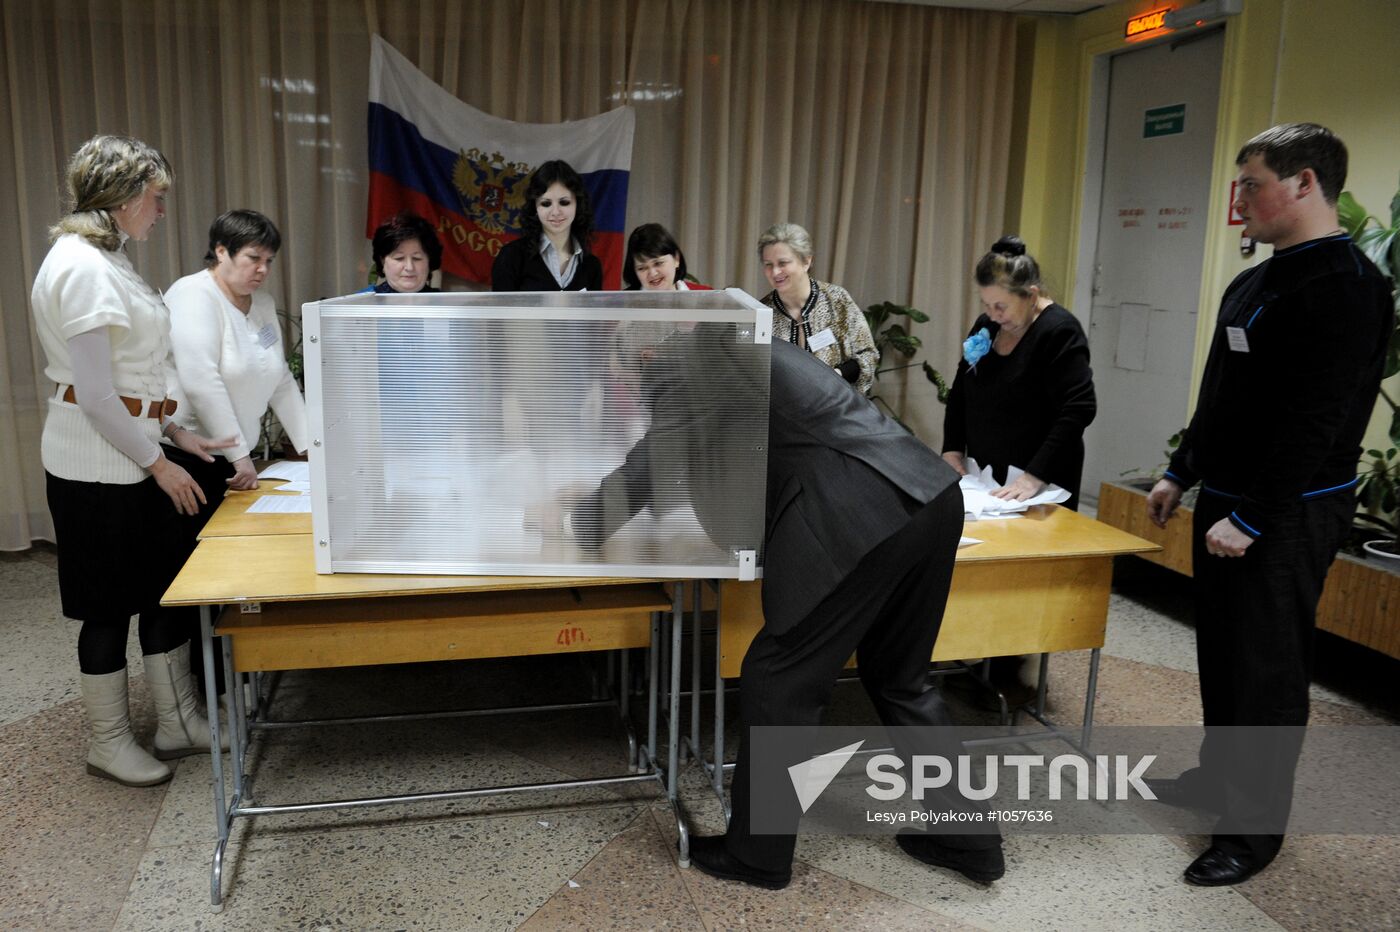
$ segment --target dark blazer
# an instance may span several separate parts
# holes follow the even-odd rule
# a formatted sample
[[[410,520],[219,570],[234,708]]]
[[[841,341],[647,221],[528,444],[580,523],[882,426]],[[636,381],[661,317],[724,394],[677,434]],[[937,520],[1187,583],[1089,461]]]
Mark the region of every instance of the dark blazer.
[[[937,455],[812,355],[786,342],[771,345],[767,460],[763,603],[766,625],[777,636],[793,628],[849,575],[864,556],[908,522],[907,498],[925,504],[958,481],[958,475]],[[578,541],[595,547],[654,499],[658,490],[674,488],[677,483],[663,471],[678,459],[697,463],[714,456],[741,468],[725,470],[727,475],[743,475],[743,459],[756,460],[755,445],[716,411],[705,411],[705,399],[716,397],[704,381],[723,379],[731,396],[735,382],[759,388],[763,373],[753,368],[754,348],[737,344],[724,326],[702,327],[667,341],[660,352],[682,354],[684,361],[651,368],[667,373],[667,383],[650,385],[644,392],[653,414],[652,427],[618,468],[575,510],[572,523]],[[702,525],[719,544],[741,498],[732,488],[706,487],[712,471],[700,469],[687,478],[690,503]]]
[[[494,260],[492,268],[492,290],[496,292],[603,290],[603,272],[599,258],[588,252],[582,254],[577,271],[567,286],[561,289],[539,253],[537,243],[534,247],[522,237],[504,245]]]

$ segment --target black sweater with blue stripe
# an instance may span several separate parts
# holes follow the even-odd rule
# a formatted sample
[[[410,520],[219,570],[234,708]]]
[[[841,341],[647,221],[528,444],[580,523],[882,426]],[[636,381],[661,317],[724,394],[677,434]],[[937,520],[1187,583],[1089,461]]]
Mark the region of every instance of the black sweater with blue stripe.
[[[1201,480],[1208,491],[1239,499],[1229,520],[1252,538],[1267,535],[1275,518],[1307,497],[1340,492],[1355,485],[1361,441],[1376,400],[1393,319],[1390,283],[1345,235],[1309,241],[1274,253],[1268,260],[1239,274],[1225,292],[1194,415],[1182,443],[1171,460],[1168,476],[1186,488]]]

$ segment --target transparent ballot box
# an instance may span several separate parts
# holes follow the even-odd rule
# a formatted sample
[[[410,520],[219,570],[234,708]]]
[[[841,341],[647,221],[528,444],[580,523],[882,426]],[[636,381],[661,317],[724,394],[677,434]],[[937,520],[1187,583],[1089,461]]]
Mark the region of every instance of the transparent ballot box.
[[[360,294],[305,304],[303,316],[316,567],[319,573],[345,572],[752,579],[762,558],[768,416],[770,311],[741,290],[685,292]]]

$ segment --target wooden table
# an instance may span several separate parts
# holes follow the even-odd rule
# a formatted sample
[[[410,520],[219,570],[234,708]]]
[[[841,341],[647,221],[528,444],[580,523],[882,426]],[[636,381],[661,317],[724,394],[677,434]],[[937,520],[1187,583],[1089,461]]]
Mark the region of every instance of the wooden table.
[[[1048,727],[1046,732],[1021,737],[1064,736],[1044,714],[1047,654],[1067,650],[1091,650],[1081,745],[1089,744],[1100,655],[1105,636],[1113,557],[1158,549],[1157,544],[1056,506],[1035,508],[1020,518],[969,523],[963,532],[984,542],[959,550],[950,595],[932,660],[939,661],[1039,653],[1042,658],[1041,690],[1031,714]],[[210,602],[301,602],[372,597],[392,600],[379,611],[358,617],[355,623],[370,626],[396,616],[425,614],[409,605],[435,594],[549,592],[565,587],[582,593],[594,587],[645,586],[649,581],[581,578],[387,576],[351,574],[315,575],[309,515],[266,515],[245,513],[256,497],[277,493],[271,481],[255,492],[231,493],[204,531],[204,539],[165,599],[168,604],[206,604]],[[724,581],[719,587],[719,644],[715,669],[715,735],[708,761],[700,747],[699,604],[694,625],[690,751],[710,774],[712,787],[723,801],[724,680],[739,677],[744,653],[762,625],[761,582]],[[360,662],[396,648],[385,642],[365,655],[342,656],[316,640],[335,639],[314,620],[279,642],[268,641],[254,660],[254,641],[262,637],[257,622],[221,622],[220,629],[244,638],[243,660],[230,664],[242,670],[273,663],[272,657],[298,651],[295,662]],[[677,812],[684,863],[689,833],[675,795],[677,717],[682,626],[679,586],[671,594],[670,708],[672,728],[666,772],[668,791]],[[482,649],[533,653],[549,647],[550,634],[559,641],[558,626],[553,620],[532,629],[506,625],[491,636],[509,636],[511,643]],[[432,657],[471,656],[458,629],[443,629],[441,639],[423,647]],[[608,631],[609,645],[637,638],[637,628]],[[442,620],[435,614],[413,631],[420,637]],[[290,622],[297,610],[279,610],[279,619]],[[661,635],[653,624],[651,646],[659,646]]]
[[[213,754],[213,797],[217,835],[211,866],[211,904],[221,907],[223,858],[233,819],[275,813],[443,800],[504,793],[658,781],[669,799],[676,799],[679,762],[680,616],[683,583],[664,584],[657,579],[316,574],[309,514],[248,514],[247,507],[260,496],[277,494],[271,481],[254,491],[229,493],[210,521],[195,550],[163,598],[163,605],[200,607],[208,708],[216,708],[214,636],[221,635],[229,726],[231,786],[225,782],[223,754]],[[622,688],[615,699],[578,703],[582,706],[616,705],[629,737],[629,774],[531,785],[484,787],[361,799],[258,805],[251,804],[252,773],[247,772],[249,731],[276,724],[250,718],[241,686],[244,674],[291,669],[612,650],[619,651]],[[647,740],[639,747],[627,717],[627,648],[648,648]],[[669,680],[669,735],[663,761],[657,738],[660,692],[662,680]],[[670,618],[672,648],[664,671],[658,668]],[[409,718],[398,715],[336,720],[350,722]],[[563,706],[534,706],[500,711],[550,711]],[[218,716],[209,720],[215,745],[219,744]],[[213,606],[226,606],[215,623]]]

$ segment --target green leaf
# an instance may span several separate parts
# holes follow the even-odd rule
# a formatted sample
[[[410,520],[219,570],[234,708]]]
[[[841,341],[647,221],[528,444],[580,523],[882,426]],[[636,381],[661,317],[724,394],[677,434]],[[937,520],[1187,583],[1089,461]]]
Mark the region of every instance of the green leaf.
[[[919,323],[929,322],[930,318],[929,315],[917,309],[911,307],[907,309],[907,316],[913,321]]]
[[[1394,195],[1390,204],[1391,210],[1391,228],[1400,228],[1400,189],[1397,189],[1397,193]]]
[[[947,402],[949,387],[942,375],[927,362],[923,362],[922,368],[928,380],[936,386],[937,390],[937,396],[940,403],[946,404]]]
[[[902,355],[906,357],[911,357],[917,352],[921,345],[921,341],[916,337],[902,334],[894,335],[892,334],[889,339],[890,346]]]
[[[1340,223],[1353,238],[1357,237],[1360,232],[1366,225],[1368,218],[1367,212],[1356,200],[1350,191],[1345,191],[1339,197],[1337,202],[1338,218]]]
[[[1387,278],[1395,278],[1390,254],[1396,239],[1397,229],[1372,228],[1366,230],[1356,238],[1356,244]]]

